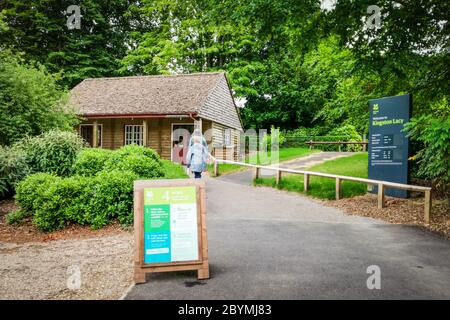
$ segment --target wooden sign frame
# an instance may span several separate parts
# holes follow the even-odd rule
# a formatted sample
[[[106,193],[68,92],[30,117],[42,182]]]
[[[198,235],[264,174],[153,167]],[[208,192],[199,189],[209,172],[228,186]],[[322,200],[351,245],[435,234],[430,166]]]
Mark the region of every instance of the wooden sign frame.
[[[198,279],[209,279],[209,273],[208,250],[207,240],[206,213],[205,182],[199,179],[166,179],[162,180],[138,180],[134,181],[134,283],[146,283],[146,273],[177,271],[196,270]],[[198,245],[199,251],[199,259],[194,261],[183,261],[163,263],[144,263],[144,188],[151,188],[185,187],[188,186],[195,186],[196,190]]]

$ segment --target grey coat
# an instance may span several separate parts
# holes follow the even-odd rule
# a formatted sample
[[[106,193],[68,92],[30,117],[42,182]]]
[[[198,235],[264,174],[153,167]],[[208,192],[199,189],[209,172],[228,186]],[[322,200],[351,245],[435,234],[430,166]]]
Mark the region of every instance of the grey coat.
[[[186,158],[186,164],[190,167],[191,171],[196,172],[200,172],[204,171],[206,167],[206,163],[208,155],[208,150],[206,142],[203,138],[201,143],[194,143],[192,138],[189,145],[188,152]]]

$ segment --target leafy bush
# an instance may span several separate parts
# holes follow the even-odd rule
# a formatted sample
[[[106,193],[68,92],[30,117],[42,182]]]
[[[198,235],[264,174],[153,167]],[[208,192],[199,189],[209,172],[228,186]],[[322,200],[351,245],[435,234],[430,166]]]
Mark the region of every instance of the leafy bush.
[[[4,50],[0,49],[0,145],[10,145],[18,141],[22,138],[28,135],[34,136],[55,128],[59,128],[70,130],[78,121],[74,113],[63,107],[68,94],[58,86],[58,76],[50,74],[43,66],[27,64],[20,60],[19,55],[8,50]]]
[[[68,221],[72,221],[82,225],[86,223],[86,214],[82,209],[85,207],[86,201],[89,201],[91,193],[88,186],[88,179],[82,177],[75,176],[67,178],[62,178],[52,184],[45,190],[41,194],[40,200],[35,202],[34,210],[33,223],[42,230],[46,231],[50,231],[64,227]]]
[[[92,190],[92,196],[89,202],[86,212],[87,220],[92,227],[98,228],[117,218],[122,224],[131,224],[133,221],[133,181],[139,177],[133,172],[115,170],[110,172],[100,172],[93,181]]]
[[[104,169],[106,161],[112,156],[113,151],[105,149],[93,148],[84,148],[78,155],[75,161],[74,166],[74,173],[78,175],[87,176],[93,176]]]
[[[6,147],[0,146],[0,198],[5,198],[13,194],[17,183],[24,178],[30,173],[30,169],[26,161],[24,153],[20,150],[16,148]]]
[[[279,128],[275,128],[273,125],[271,128],[270,134],[266,134],[264,137],[265,142],[267,145],[267,149],[269,150],[271,149],[272,139],[272,135],[276,133],[278,133],[278,143],[279,147],[284,144],[286,139],[285,138],[284,134],[281,132]]]
[[[332,130],[329,134],[331,136],[344,137],[344,139],[338,139],[341,141],[350,141],[357,142],[362,141],[361,135],[357,132],[356,128],[352,125],[343,125],[345,126],[338,127]],[[344,150],[349,151],[362,151],[362,145],[346,145]]]
[[[112,153],[111,157],[106,161],[105,166],[106,171],[116,170],[133,172],[141,178],[155,178],[164,176],[164,170],[158,154],[150,148],[134,145],[127,145]]]
[[[31,174],[17,185],[16,199],[24,211],[33,214],[33,223],[42,230],[51,231],[63,227],[69,223],[76,223],[82,225],[89,225],[93,228],[99,228],[116,219],[125,225],[133,222],[133,181],[143,176],[150,178],[164,176],[168,178],[179,178],[187,177],[182,167],[176,164],[161,160],[151,149],[135,146],[129,146],[113,152],[107,152],[91,149],[87,149],[80,153],[75,164],[75,171],[86,174],[86,176],[77,175],[69,177],[59,177],[53,174],[45,173],[39,173]],[[93,176],[93,174],[101,168],[104,161],[106,167]],[[90,164],[88,159],[94,159],[95,164]],[[134,172],[125,170],[130,167]],[[113,169],[114,163],[117,169]]]
[[[73,173],[73,165],[78,154],[82,150],[83,142],[81,138],[74,132],[52,130],[35,137],[23,139],[21,142],[17,143],[17,147],[22,149],[25,153],[27,164],[28,162],[33,172],[43,172],[54,173],[59,176],[67,176]]]
[[[42,202],[42,196],[45,191],[53,184],[61,180],[62,179],[52,174],[44,173],[37,173],[28,176],[23,180],[17,184],[16,189],[16,193],[15,197],[16,201],[21,205],[22,210],[30,212],[34,211],[34,209],[39,207]]]
[[[43,231],[50,231],[61,228],[70,222],[82,225],[89,225],[94,228],[102,227],[117,218],[121,223],[127,224],[133,222],[133,181],[138,178],[135,173],[115,170],[110,172],[103,171],[93,177],[74,176],[66,178],[61,178],[45,173],[32,174],[18,185],[16,198],[24,211],[33,212],[33,223]]]
[[[444,99],[433,107],[433,114],[426,115],[416,118],[412,118],[410,122],[404,126],[413,141],[417,141],[423,144],[423,147],[411,160],[417,160],[419,166],[418,175],[431,180],[434,184],[447,198],[450,203],[450,106],[446,99]]]
[[[6,217],[6,222],[9,224],[18,224],[22,222],[24,218],[30,216],[30,213],[20,209],[9,213]]]

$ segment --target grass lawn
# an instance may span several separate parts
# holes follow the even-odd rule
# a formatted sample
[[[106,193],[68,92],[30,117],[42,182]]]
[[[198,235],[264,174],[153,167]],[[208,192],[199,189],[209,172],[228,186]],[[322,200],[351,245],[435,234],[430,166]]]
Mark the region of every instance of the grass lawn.
[[[368,153],[359,153],[352,156],[327,161],[309,168],[308,171],[312,171],[326,173],[357,177],[367,178]],[[310,177],[310,184],[307,194],[322,199],[335,199],[335,179],[316,177]],[[275,178],[262,178],[255,181],[255,185],[264,185],[285,190],[299,192],[303,192],[303,175],[287,175],[282,177],[280,184],[276,187]],[[342,197],[350,197],[366,193],[367,188],[367,184],[348,181],[342,181]]]
[[[319,152],[319,150],[313,150],[306,148],[292,147],[294,148],[283,148],[279,149],[279,160],[280,162],[289,160],[308,155],[315,152]],[[246,170],[249,168],[243,166],[231,164],[219,164],[219,174],[223,174],[240,171]],[[213,164],[207,165],[207,169],[212,175],[214,171]],[[247,163],[255,163],[255,157],[251,158],[252,159],[246,158],[245,161]],[[257,158],[259,164],[266,164],[262,163],[262,159]],[[269,151],[268,154],[269,160],[271,155]]]
[[[188,178],[188,176],[185,171],[184,167],[176,163],[174,163],[168,160],[161,159],[165,172],[165,179],[169,179]]]

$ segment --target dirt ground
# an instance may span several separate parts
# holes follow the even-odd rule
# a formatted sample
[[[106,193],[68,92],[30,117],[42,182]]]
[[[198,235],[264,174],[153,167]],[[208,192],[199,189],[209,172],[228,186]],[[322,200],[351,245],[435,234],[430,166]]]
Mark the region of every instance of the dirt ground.
[[[88,227],[70,226],[63,230],[49,233],[41,232],[33,226],[30,218],[19,225],[7,225],[6,220],[6,214],[17,208],[12,200],[0,201],[0,299],[119,299],[132,283],[133,269],[133,239],[131,230],[125,230],[118,224],[113,224],[99,230],[92,230]]]
[[[31,242],[19,244],[0,242],[0,299],[119,299],[132,283],[133,268],[132,255],[132,233],[123,233],[116,235],[104,236],[85,239],[75,239],[44,242]]]
[[[450,239],[450,208],[445,200],[433,199],[432,204],[432,211],[429,226],[424,223],[424,198],[399,199],[399,198],[386,197],[386,207],[382,209],[377,209],[377,196],[373,194],[368,194],[339,200],[320,201],[327,205],[339,208],[348,214],[364,216],[382,220],[396,224],[402,224],[417,225],[431,231],[436,232]]]

